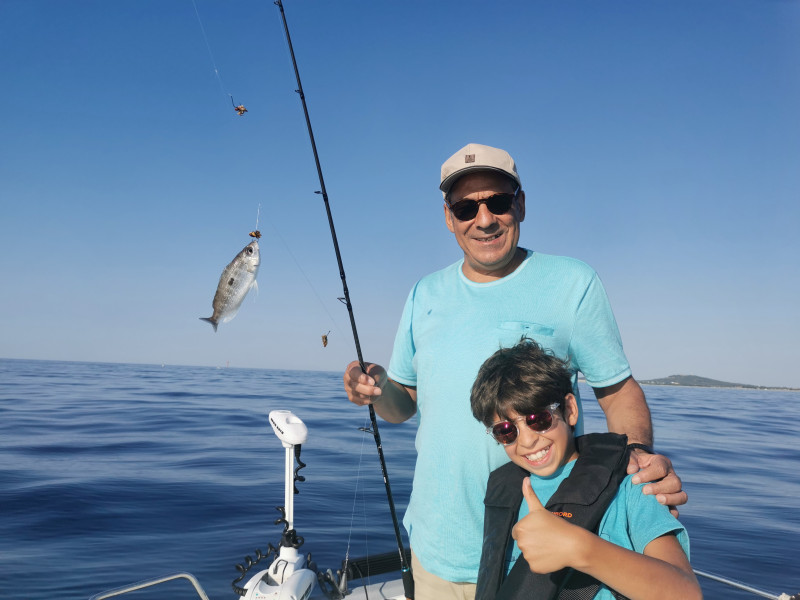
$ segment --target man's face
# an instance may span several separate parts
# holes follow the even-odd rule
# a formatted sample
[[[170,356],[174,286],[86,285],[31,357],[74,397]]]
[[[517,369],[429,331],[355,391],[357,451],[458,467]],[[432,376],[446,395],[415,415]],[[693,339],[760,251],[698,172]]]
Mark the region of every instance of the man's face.
[[[520,224],[525,218],[524,192],[520,191],[507,214],[494,215],[485,204],[480,204],[477,215],[469,221],[459,221],[446,205],[444,209],[447,227],[454,235],[464,254],[463,272],[468,279],[478,282],[486,282],[501,278],[514,271],[521,262],[521,258],[516,256],[520,232]],[[490,172],[477,172],[465,175],[458,179],[451,189],[448,198],[451,205],[463,200],[482,200],[499,193],[515,193],[515,183],[501,174]]]

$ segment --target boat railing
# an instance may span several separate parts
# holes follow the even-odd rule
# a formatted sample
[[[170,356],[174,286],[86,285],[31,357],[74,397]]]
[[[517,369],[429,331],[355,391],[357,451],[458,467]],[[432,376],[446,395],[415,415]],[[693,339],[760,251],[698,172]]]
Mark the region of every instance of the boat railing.
[[[699,576],[704,577],[717,582],[722,583],[740,590],[745,591],[772,600],[800,600],[800,594],[791,595],[784,593],[780,595],[776,595],[733,580],[710,573],[694,569],[694,573]]]
[[[198,596],[202,600],[209,600],[209,598],[195,577],[189,573],[176,573],[171,575],[143,581],[100,593],[91,597],[90,600],[103,600],[151,587],[167,582],[178,579],[186,579],[191,583]]]
[[[339,574],[345,574],[347,580],[352,580],[400,570],[400,560],[395,551],[366,558],[352,559],[343,564],[343,570]],[[132,584],[94,595],[88,600],[103,600],[161,584],[178,579],[185,579],[189,581],[201,600],[209,600],[209,598],[195,577],[189,573],[178,573]],[[730,579],[695,569],[695,574],[744,591],[772,600],[800,600],[800,594],[796,595],[782,594],[776,595]]]

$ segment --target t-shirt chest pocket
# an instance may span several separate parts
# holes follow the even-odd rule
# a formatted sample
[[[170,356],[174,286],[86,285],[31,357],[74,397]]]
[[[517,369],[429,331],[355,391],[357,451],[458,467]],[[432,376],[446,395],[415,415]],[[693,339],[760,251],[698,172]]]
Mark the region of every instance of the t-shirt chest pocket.
[[[550,348],[557,354],[562,353],[565,349],[555,347],[557,344],[554,328],[543,324],[525,321],[504,321],[499,324],[498,328],[499,334],[498,338],[502,347],[510,347],[518,343],[523,337],[535,340],[538,343],[545,348]]]

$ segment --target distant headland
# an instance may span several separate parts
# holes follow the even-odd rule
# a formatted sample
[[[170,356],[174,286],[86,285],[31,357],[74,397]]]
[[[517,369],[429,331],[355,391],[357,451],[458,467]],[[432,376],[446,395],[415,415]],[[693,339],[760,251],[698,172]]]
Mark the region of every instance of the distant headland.
[[[690,375],[672,375],[663,378],[647,380],[636,380],[643,385],[685,386],[700,387],[731,388],[765,390],[800,391],[798,388],[761,386],[726,382],[698,376]]]

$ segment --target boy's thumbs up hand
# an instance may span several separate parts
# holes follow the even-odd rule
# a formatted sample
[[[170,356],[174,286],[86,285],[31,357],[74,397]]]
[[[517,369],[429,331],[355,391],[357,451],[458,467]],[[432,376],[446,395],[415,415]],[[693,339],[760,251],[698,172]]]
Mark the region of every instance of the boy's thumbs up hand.
[[[530,512],[541,510],[546,510],[532,488],[531,482],[529,477],[526,477],[523,482],[523,487],[522,489],[524,498],[527,502]]]
[[[513,527],[512,534],[531,570],[536,573],[550,573],[572,565],[572,559],[577,556],[575,544],[579,544],[581,535],[584,530],[551,513],[543,506],[531,486],[530,478],[525,477],[522,490],[530,512]]]

